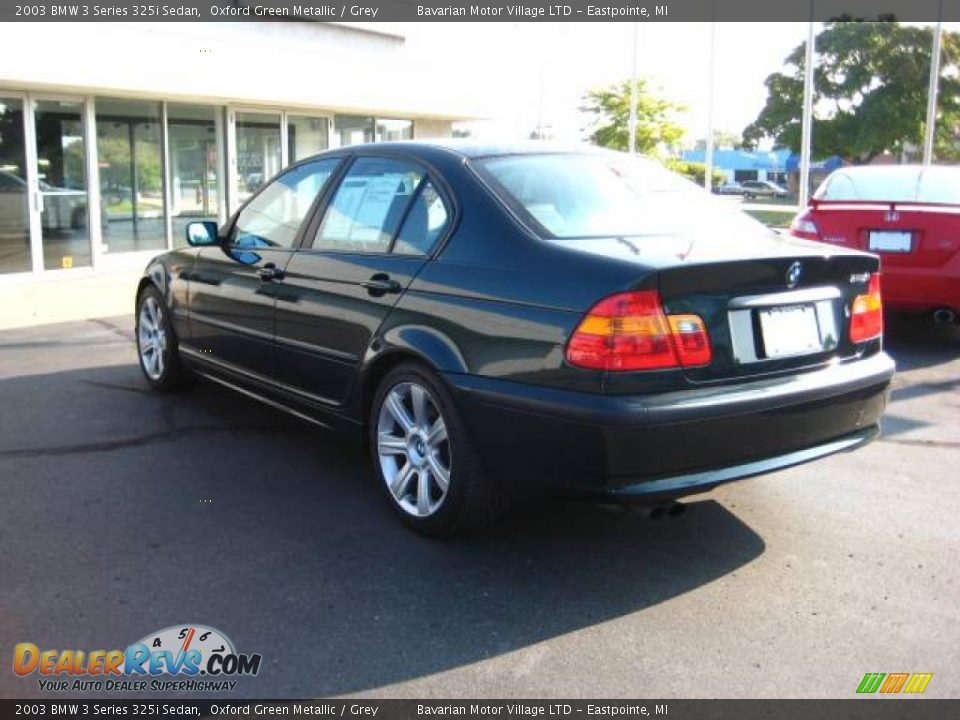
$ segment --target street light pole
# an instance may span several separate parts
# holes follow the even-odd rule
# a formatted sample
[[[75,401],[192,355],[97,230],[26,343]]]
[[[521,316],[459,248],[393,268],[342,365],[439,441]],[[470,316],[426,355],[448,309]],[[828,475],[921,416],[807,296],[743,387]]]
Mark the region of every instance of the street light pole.
[[[928,100],[925,133],[922,164],[926,166],[932,164],[933,149],[934,145],[939,76],[940,72],[940,61],[942,34],[942,22],[943,0],[940,0],[938,8],[938,19],[933,38],[928,93]]]
[[[800,182],[798,202],[801,209],[807,206],[809,193],[809,183],[811,156],[813,91],[814,65],[814,42],[815,38],[813,16],[813,0],[811,0],[811,19],[808,24],[808,37],[805,52],[804,79],[800,168]]]
[[[710,26],[709,57],[708,86],[707,131],[705,154],[705,169],[704,186],[707,191],[712,191],[712,180],[714,153],[714,102],[715,70],[716,30],[716,21],[711,21]]]
[[[628,126],[628,150],[630,154],[634,154],[636,149],[637,109],[637,63],[638,43],[639,23],[634,21],[633,26],[632,53],[632,65],[630,91],[630,104]]]

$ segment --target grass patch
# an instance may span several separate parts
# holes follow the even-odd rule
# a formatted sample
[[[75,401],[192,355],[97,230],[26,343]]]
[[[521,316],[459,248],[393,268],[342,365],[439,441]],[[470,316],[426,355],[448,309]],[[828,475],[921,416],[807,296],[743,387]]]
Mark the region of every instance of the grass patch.
[[[756,210],[751,209],[743,211],[768,226],[774,228],[788,228],[795,214],[794,211],[787,212],[774,210]]]

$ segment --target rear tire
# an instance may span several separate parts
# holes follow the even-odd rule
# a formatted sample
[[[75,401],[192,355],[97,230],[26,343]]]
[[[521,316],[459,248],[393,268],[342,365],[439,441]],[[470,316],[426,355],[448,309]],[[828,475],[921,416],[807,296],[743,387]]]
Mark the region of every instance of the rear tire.
[[[178,342],[170,320],[170,314],[159,291],[152,285],[144,289],[138,297],[136,319],[136,339],[139,364],[145,378],[153,389],[164,392],[175,389],[183,385],[186,378],[186,372],[181,362],[178,347]]]
[[[419,534],[432,537],[449,537],[480,528],[495,521],[506,510],[506,499],[483,473],[478,455],[472,445],[450,393],[440,378],[419,364],[405,363],[396,367],[383,378],[373,398],[368,425],[370,454],[378,484],[392,510],[404,524]]]

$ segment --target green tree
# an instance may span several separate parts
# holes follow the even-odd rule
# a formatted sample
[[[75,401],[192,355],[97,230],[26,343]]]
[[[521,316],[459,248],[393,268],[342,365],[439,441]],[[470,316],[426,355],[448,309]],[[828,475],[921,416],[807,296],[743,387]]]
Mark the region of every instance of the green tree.
[[[590,139],[594,144],[618,150],[627,150],[629,145],[630,81],[626,80],[611,86],[589,91],[580,110],[591,115]],[[684,136],[684,131],[676,122],[677,115],[684,111],[685,107],[657,95],[650,89],[646,80],[637,79],[637,106],[636,150],[642,153],[655,154],[661,145],[670,146],[675,144]]]
[[[867,162],[885,151],[900,153],[908,143],[915,146],[923,143],[932,43],[932,28],[904,26],[890,19],[874,22],[843,20],[827,23],[816,39],[817,65],[814,75],[815,122],[812,141],[814,156],[839,155],[855,162]],[[744,143],[753,148],[762,137],[771,137],[779,145],[800,151],[805,46],[803,42],[785,59],[785,69],[767,77],[768,99],[756,120],[743,131]],[[938,159],[960,159],[957,131],[960,119],[960,34],[945,32],[942,44],[938,110],[935,142]]]

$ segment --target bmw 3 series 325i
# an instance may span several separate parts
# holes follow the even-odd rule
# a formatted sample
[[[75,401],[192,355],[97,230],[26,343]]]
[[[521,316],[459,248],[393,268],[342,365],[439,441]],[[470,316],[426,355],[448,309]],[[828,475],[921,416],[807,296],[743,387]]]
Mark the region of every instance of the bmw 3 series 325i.
[[[573,491],[659,502],[860,446],[876,436],[895,364],[882,348],[883,318],[878,259],[867,253],[776,234],[650,160],[599,150],[441,142],[387,143],[338,149],[298,162],[265,185],[223,226],[194,222],[187,227],[189,246],[157,256],[145,271],[135,299],[139,360],[148,384],[159,390],[173,389],[188,376],[201,376],[317,424],[364,433],[376,482],[399,519],[422,534],[449,535],[490,521],[520,493]]]

